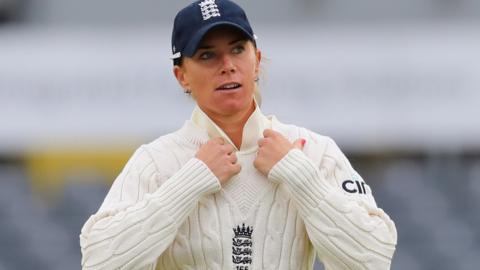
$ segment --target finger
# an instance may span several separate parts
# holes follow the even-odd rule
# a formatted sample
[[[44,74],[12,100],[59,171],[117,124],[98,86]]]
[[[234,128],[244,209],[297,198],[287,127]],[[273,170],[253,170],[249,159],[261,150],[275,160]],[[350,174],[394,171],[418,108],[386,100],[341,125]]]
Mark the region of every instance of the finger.
[[[221,137],[216,137],[212,139],[211,140],[215,142],[216,142],[221,145],[224,145],[225,144],[225,140]]]
[[[275,135],[277,133],[274,130],[270,129],[265,129],[263,132],[264,139],[265,138],[270,137]]]
[[[259,147],[261,147],[265,145],[266,141],[266,139],[264,138],[260,138],[257,143]]]
[[[228,154],[230,154],[235,151],[235,149],[232,145],[228,144],[226,144],[222,146],[223,150]]]
[[[231,153],[229,156],[230,158],[230,162],[233,164],[237,163],[238,159],[235,153]]]
[[[232,169],[234,174],[238,174],[241,170],[241,168],[240,164],[236,163],[234,164],[232,164]]]
[[[294,148],[296,148],[302,150],[303,150],[304,146],[306,142],[306,140],[302,138],[301,139],[297,139],[293,144]]]
[[[258,169],[260,164],[260,161],[258,157],[258,151],[257,154],[257,159],[256,157],[253,163],[254,167]]]

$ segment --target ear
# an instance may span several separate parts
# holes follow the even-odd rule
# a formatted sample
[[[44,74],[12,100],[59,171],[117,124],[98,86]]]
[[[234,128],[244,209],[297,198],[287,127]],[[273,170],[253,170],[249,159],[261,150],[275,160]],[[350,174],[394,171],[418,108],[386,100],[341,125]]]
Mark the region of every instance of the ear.
[[[187,79],[185,68],[181,66],[175,65],[173,68],[173,72],[179,84],[181,85],[182,89],[186,90],[189,89],[190,91],[189,83]]]
[[[260,65],[262,57],[261,51],[258,49],[257,49],[255,54],[256,58],[255,69],[255,75],[258,76],[259,74]]]

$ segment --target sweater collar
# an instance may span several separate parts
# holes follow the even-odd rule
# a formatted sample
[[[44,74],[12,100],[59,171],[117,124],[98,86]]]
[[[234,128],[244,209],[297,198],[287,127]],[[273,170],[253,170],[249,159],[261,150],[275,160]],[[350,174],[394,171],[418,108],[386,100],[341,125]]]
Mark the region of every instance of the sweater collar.
[[[210,119],[206,113],[202,111],[198,105],[194,108],[190,119],[195,125],[204,130],[208,133],[209,138],[220,137],[224,138],[226,142],[230,144],[238,151],[247,151],[256,148],[258,140],[263,137],[263,131],[267,128],[271,128],[272,124],[270,119],[265,116],[261,111],[259,107],[255,101],[255,109],[251,115],[246,122],[243,130],[241,147],[238,150],[236,147],[228,136],[214,121]]]

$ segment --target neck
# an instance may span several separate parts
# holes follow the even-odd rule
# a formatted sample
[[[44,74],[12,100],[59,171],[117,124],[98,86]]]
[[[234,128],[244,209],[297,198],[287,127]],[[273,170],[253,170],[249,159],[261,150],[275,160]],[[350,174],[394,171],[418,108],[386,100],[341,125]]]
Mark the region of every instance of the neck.
[[[230,115],[222,115],[214,113],[208,111],[204,111],[213,122],[224,131],[227,136],[228,136],[238,149],[240,149],[242,141],[243,131],[245,124],[255,109],[255,104],[252,99],[251,104],[247,110]]]

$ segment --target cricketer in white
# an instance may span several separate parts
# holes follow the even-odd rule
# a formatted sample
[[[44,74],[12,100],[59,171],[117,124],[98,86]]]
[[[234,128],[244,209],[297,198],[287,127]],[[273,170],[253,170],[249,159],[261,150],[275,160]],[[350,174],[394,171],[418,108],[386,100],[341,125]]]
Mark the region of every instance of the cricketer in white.
[[[274,116],[265,117],[257,106],[245,125],[241,147],[236,152],[241,171],[223,186],[205,164],[194,156],[199,147],[211,138],[220,136],[233,145],[224,132],[197,107],[181,129],[140,147],[115,181],[98,212],[90,217],[82,229],[80,237],[83,269],[312,269],[316,253],[327,270],[344,269],[389,269],[397,240],[395,224],[384,211],[377,207],[369,187],[355,171],[332,139],[292,125],[281,124]],[[266,178],[252,166],[258,149],[257,143],[266,127],[278,131],[292,142],[299,138],[307,140],[303,150],[291,149],[270,171]]]

